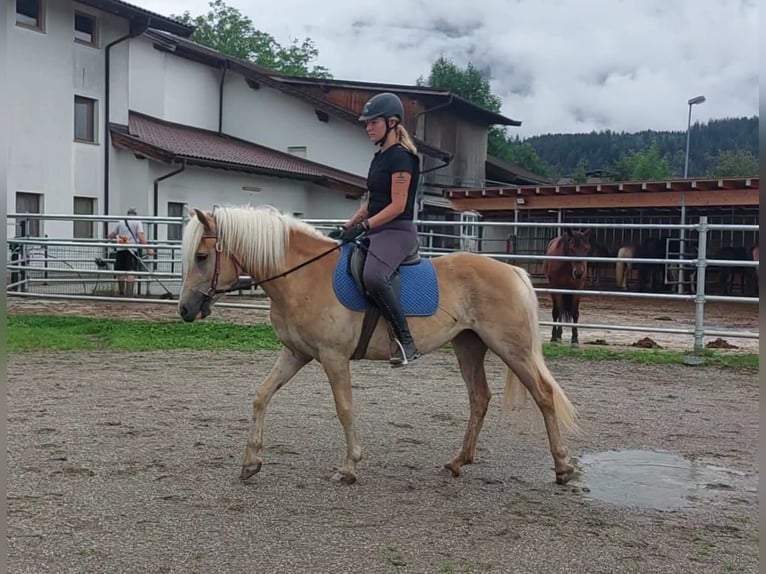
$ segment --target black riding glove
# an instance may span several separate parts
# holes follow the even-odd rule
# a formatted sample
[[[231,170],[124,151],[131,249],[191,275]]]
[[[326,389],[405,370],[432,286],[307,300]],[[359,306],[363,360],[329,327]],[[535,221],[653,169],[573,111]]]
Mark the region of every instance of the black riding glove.
[[[365,233],[369,228],[365,220],[365,222],[358,223],[342,231],[340,238],[342,242],[351,242],[353,241]]]
[[[328,233],[328,237],[332,239],[339,240],[341,239],[342,234],[344,230],[343,228],[337,228],[332,230]]]

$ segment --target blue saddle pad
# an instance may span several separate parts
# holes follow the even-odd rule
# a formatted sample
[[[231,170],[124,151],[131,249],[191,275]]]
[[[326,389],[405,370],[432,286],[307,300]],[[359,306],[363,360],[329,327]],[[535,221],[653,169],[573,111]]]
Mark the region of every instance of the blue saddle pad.
[[[439,296],[438,282],[433,264],[429,259],[423,258],[418,264],[401,266],[399,270],[401,285],[400,300],[404,314],[408,316],[429,316],[434,314],[438,308]],[[370,303],[359,290],[350,271],[349,262],[354,246],[351,242],[341,246],[339,261],[336,266],[333,277],[333,285],[337,297],[344,306],[355,311],[364,311]]]

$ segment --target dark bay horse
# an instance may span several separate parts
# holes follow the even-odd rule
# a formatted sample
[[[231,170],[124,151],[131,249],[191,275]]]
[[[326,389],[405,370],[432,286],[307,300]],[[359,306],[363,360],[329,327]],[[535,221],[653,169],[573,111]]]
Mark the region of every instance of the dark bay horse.
[[[593,285],[600,285],[602,282],[604,270],[608,268],[611,264],[610,262],[603,262],[591,261],[588,265],[588,273],[590,281]],[[598,242],[591,242],[591,251],[588,256],[595,257],[613,257],[614,255],[609,247],[602,243]]]
[[[725,266],[712,264],[711,268],[718,269],[719,285],[721,295],[733,295],[737,283],[740,296],[754,295],[757,290],[757,268],[746,266]],[[712,259],[738,261],[754,261],[754,253],[757,258],[757,245],[750,248],[732,245],[723,247],[717,251]],[[755,277],[752,275],[755,270]]]
[[[309,224],[267,206],[217,208],[213,213],[194,210],[184,229],[182,242],[183,280],[177,311],[186,323],[209,316],[215,303],[238,284],[240,274],[252,277],[269,296],[271,325],[283,346],[272,369],[255,391],[240,478],[247,481],[262,469],[265,412],[272,397],[307,364],[316,359],[326,374],[347,445],[336,479],[349,484],[357,480],[357,465],[362,458],[362,445],[357,435],[350,360],[354,361],[366,314],[343,304],[334,288],[334,275],[342,265],[341,245]],[[514,406],[514,400],[526,397],[523,388],[532,396],[544,420],[557,483],[565,483],[575,475],[559,427],[577,430],[576,410],[545,364],[538,322],[538,299],[527,271],[475,253],[455,252],[432,259],[434,274],[425,279],[412,279],[410,285],[432,280],[438,287],[438,306],[430,315],[412,316],[410,322],[413,337],[423,357],[451,342],[468,394],[469,408],[467,425],[460,450],[444,466],[455,476],[461,475],[461,468],[474,462],[477,442],[492,395],[483,362],[490,350],[507,365],[503,409]],[[376,322],[361,360],[390,361],[391,342],[385,322]]]
[[[638,272],[639,291],[648,291],[658,292],[664,290],[664,277],[665,263],[646,263],[617,261],[615,273],[617,285],[626,291],[632,268],[636,268]],[[621,257],[641,259],[666,259],[666,238],[648,237],[638,245],[624,245],[619,250],[617,256]]]
[[[587,278],[587,262],[583,260],[543,260],[543,271],[551,288],[560,289],[584,289]],[[549,243],[546,250],[546,255],[556,256],[587,257],[591,252],[591,246],[589,240],[589,229],[583,232],[566,229],[562,236],[555,237]],[[577,323],[579,319],[579,310],[580,296],[575,294],[550,293],[553,306],[552,314],[554,323],[563,322]],[[552,329],[551,343],[561,343],[563,331],[563,327],[554,325]],[[577,327],[572,327],[571,347],[579,347],[578,332]]]

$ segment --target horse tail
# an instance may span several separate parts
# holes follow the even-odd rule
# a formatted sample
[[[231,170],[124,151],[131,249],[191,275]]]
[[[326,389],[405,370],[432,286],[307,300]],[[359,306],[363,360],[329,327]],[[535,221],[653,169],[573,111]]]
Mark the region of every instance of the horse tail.
[[[576,410],[545,364],[538,315],[538,300],[528,273],[523,269],[516,267],[511,267],[526,289],[524,300],[519,302],[526,306],[530,339],[532,347],[531,356],[533,367],[538,373],[537,384],[542,386],[543,394],[552,394],[554,412],[565,429],[576,432],[578,430]],[[504,417],[515,407],[525,407],[527,400],[527,394],[519,376],[509,367],[507,371],[501,412]]]

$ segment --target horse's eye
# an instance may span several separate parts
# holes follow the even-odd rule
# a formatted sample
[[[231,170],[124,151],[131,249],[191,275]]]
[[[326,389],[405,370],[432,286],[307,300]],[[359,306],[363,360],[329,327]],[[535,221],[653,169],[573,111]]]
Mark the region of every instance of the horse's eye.
[[[209,254],[201,252],[196,254],[195,258],[197,262],[202,262],[206,260]]]

